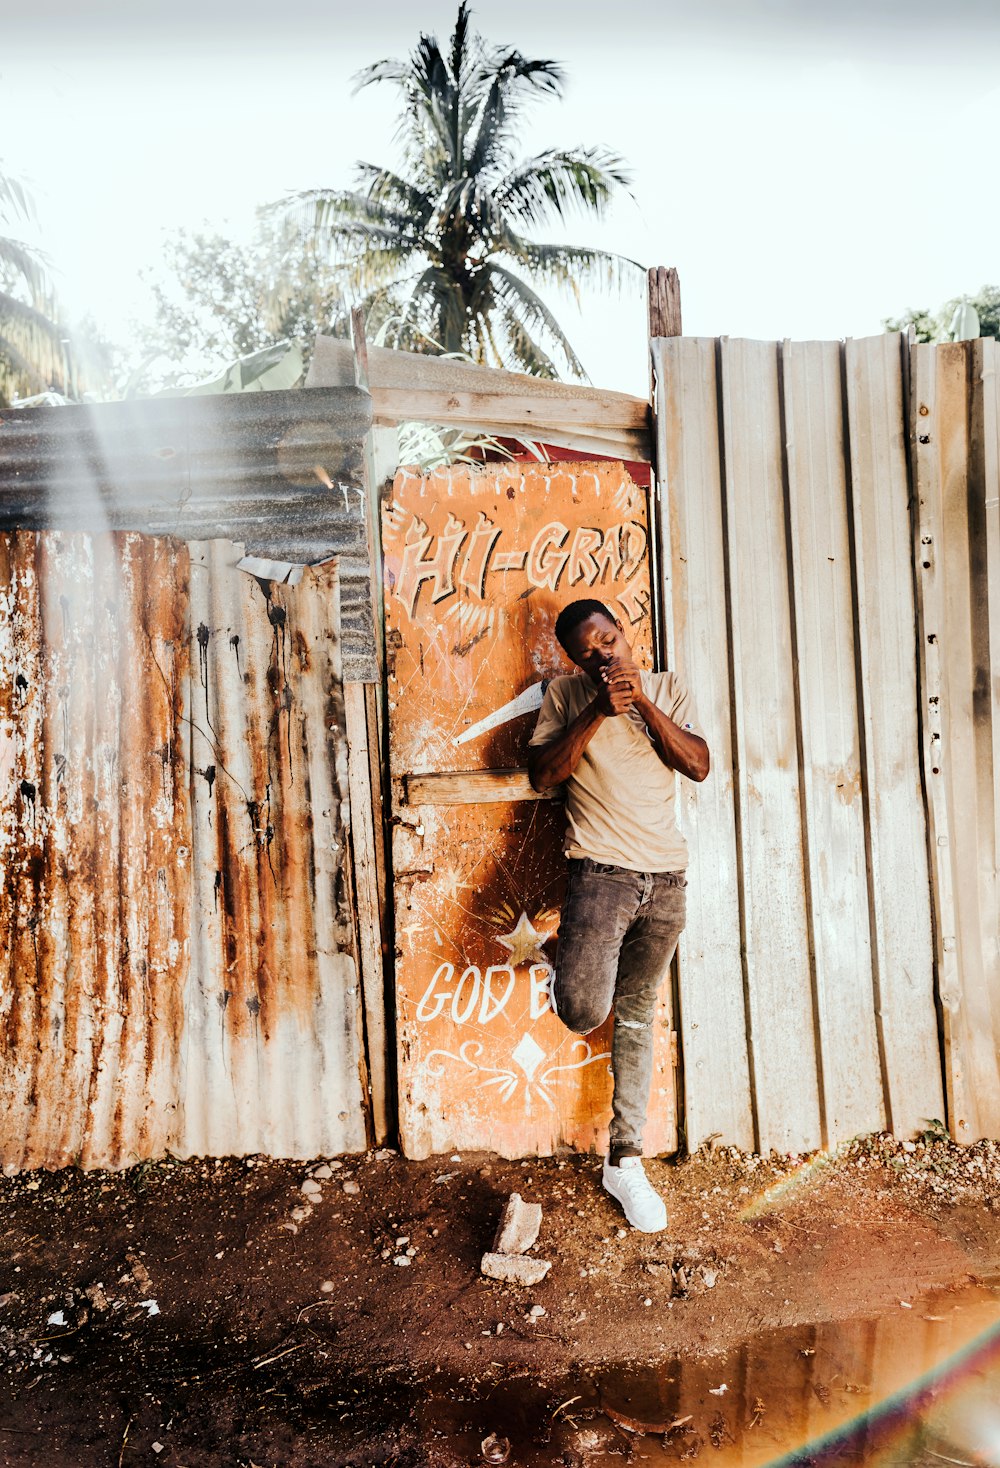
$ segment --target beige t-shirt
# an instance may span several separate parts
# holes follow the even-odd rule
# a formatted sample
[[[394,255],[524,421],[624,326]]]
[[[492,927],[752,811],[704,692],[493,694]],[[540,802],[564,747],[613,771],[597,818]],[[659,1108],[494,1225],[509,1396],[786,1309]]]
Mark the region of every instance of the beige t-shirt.
[[[568,857],[588,857],[596,861],[644,872],[683,871],[689,856],[675,819],[676,774],[659,759],[641,716],[632,708],[625,714],[606,718],[591,739],[565,787],[567,822],[564,851]],[[597,689],[588,676],[582,673],[558,677],[548,684],[530,746],[544,746],[554,741],[596,695]],[[702,737],[690,696],[675,672],[650,673],[643,671],[641,677],[644,695],[680,727]]]

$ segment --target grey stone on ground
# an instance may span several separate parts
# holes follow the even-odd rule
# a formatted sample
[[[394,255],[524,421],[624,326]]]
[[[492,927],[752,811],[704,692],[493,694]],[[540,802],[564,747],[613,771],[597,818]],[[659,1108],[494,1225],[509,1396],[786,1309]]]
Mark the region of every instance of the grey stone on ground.
[[[521,1255],[494,1253],[486,1252],[482,1258],[481,1271],[483,1275],[496,1280],[530,1286],[540,1283],[551,1267],[550,1262]]]
[[[508,1200],[493,1243],[493,1252],[500,1254],[518,1255],[527,1252],[537,1240],[542,1220],[542,1208],[540,1204],[524,1202],[519,1193],[513,1192]]]

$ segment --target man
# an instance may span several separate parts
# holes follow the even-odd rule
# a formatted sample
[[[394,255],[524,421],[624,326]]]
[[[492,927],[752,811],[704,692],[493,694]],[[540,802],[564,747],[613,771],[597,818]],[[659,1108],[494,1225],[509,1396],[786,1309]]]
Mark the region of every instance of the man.
[[[635,663],[622,625],[602,602],[578,599],[562,610],[554,627],[561,646],[583,674],[559,677],[549,683],[529,749],[529,774],[536,791],[565,784],[567,826],[564,850],[569,860],[569,880],[561,918],[553,996],[557,1014],[570,1029],[585,1035],[600,1025],[614,1006],[612,1065],[614,1088],[609,1155],[603,1167],[603,1185],[621,1205],[630,1224],[645,1233],[666,1227],[666,1207],[643,1173],[642,1140],[652,1076],[654,1014],[658,988],[667,972],[684,922],[687,850],[674,816],[675,771],[701,782],[709,772],[709,749],[696,724],[692,702],[675,673],[644,673]]]

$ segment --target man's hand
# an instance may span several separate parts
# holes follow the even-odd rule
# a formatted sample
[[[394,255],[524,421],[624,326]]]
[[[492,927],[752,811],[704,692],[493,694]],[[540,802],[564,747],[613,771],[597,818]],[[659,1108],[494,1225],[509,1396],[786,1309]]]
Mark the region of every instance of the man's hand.
[[[613,658],[600,672],[597,703],[602,713],[608,716],[615,716],[627,711],[642,691],[640,668],[629,659]]]

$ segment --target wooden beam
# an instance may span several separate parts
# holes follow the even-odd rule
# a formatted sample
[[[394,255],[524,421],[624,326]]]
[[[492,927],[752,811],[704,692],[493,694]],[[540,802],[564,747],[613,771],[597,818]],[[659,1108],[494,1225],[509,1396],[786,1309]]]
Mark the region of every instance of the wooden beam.
[[[682,329],[680,285],[678,273],[675,268],[653,267],[647,273],[649,334],[650,338],[682,336]]]
[[[372,396],[375,423],[387,426],[409,420],[464,427],[472,431],[528,439],[591,454],[649,462],[651,451],[650,411],[647,402],[628,394],[551,381],[462,362],[368,346],[368,386]],[[317,339],[307,387],[346,386],[356,382],[355,361],[350,343],[322,336]]]
[[[455,771],[408,774],[405,778],[407,804],[451,805],[556,799],[560,792],[552,790],[540,794],[531,787],[526,768],[500,770]]]

